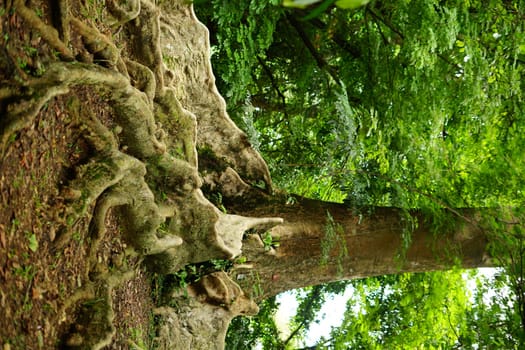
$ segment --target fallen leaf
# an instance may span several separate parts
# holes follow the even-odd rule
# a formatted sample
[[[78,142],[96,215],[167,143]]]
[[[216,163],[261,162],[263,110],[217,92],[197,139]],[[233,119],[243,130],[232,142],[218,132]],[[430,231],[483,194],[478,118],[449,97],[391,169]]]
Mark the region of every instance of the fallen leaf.
[[[38,248],[38,244],[39,245],[35,234],[33,233],[28,237],[29,243],[29,249],[34,252],[36,252]]]
[[[42,299],[43,295],[43,291],[44,292],[41,288],[37,287],[33,287],[32,290],[32,298],[33,300]]]
[[[53,226],[51,226],[48,231],[48,234],[49,238],[51,241],[52,243],[55,240],[56,236],[56,228]]]
[[[2,224],[0,224],[0,243],[2,246],[2,248],[6,248],[6,243],[5,230],[5,226]]]

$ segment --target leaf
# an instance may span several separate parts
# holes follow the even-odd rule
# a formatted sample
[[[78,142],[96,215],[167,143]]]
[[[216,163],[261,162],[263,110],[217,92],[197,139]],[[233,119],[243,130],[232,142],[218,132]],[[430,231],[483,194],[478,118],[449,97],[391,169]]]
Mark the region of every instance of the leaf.
[[[325,1],[313,10],[306,16],[302,19],[306,21],[307,21],[317,17],[322,13],[326,11],[335,1],[336,0],[325,0]]]
[[[5,227],[5,226],[1,224],[0,225],[0,243],[3,249],[4,248],[6,247]]]
[[[284,0],[283,2],[283,6],[287,7],[304,8],[308,6],[309,5],[319,2],[319,0]]]
[[[335,5],[343,9],[354,9],[365,5],[370,1],[368,0],[338,0],[340,1],[336,1]]]
[[[29,249],[34,252],[36,252],[38,248],[38,242],[34,233],[33,233],[28,237],[29,245]]]

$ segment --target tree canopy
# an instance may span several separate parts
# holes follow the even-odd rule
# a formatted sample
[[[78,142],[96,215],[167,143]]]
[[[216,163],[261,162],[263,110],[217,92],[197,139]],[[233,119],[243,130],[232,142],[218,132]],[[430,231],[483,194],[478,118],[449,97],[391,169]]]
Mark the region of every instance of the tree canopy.
[[[422,207],[438,201],[438,206],[470,207],[515,205],[524,201],[520,185],[524,173],[518,168],[524,154],[517,152],[523,140],[521,131],[524,47],[523,42],[522,4],[493,1],[488,7],[484,2],[424,1],[374,2],[357,10],[349,11],[333,8],[313,20],[302,20],[308,11],[289,11],[270,2],[236,1],[227,6],[217,0],[198,14],[206,20],[212,32],[214,66],[220,90],[227,96],[230,114],[251,136],[251,141],[267,159],[279,184],[304,182],[313,177],[330,187],[353,203]],[[491,186],[489,178],[497,178],[498,186]],[[311,189],[308,195],[315,195],[315,189]]]

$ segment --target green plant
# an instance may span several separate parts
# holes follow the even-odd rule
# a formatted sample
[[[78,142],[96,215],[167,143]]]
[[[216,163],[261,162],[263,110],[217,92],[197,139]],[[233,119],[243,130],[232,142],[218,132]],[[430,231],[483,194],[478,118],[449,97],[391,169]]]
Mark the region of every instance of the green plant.
[[[232,268],[233,264],[234,263],[230,260],[222,259],[211,259],[210,262],[213,268],[218,271],[226,271]]]
[[[348,251],[346,241],[344,235],[344,230],[341,224],[335,222],[331,214],[327,210],[327,217],[324,229],[324,236],[321,242],[321,259],[320,264],[323,266],[327,264],[332,255],[336,255],[338,275],[343,273],[343,261],[348,255]]]
[[[133,327],[129,329],[130,340],[134,343],[132,343],[134,349],[146,349],[147,347],[144,340],[144,335],[142,330],[138,328]]]
[[[278,238],[274,237],[267,231],[261,237],[261,239],[264,245],[264,249],[267,251],[271,250],[270,249],[279,247],[280,243]]]
[[[35,234],[31,232],[26,232],[26,236],[28,240],[28,246],[31,251],[35,252],[38,250],[39,244]]]
[[[17,59],[18,67],[24,71],[26,73],[30,73],[30,68],[28,62],[23,59],[19,57]]]
[[[252,288],[252,292],[251,297],[254,299],[256,299],[262,296],[263,295],[263,291],[261,285],[260,277],[258,273],[256,272],[252,272],[250,273],[251,277],[251,280],[255,282],[253,283]]]
[[[247,260],[246,256],[240,256],[235,259],[235,264],[242,264],[246,263]]]
[[[174,274],[175,279],[176,277],[178,288],[184,289],[188,286],[190,282],[188,280],[189,275],[186,269],[182,269]]]
[[[35,276],[36,272],[31,265],[28,265],[24,266],[14,267],[14,275],[18,276],[28,281],[32,280]]]
[[[23,47],[23,50],[30,56],[36,56],[36,55],[38,52],[39,51],[35,48],[31,46],[27,46],[27,45]]]
[[[210,195],[211,202],[212,201],[215,205],[218,209],[220,209],[223,213],[227,213],[227,210],[223,204],[223,198],[221,193],[219,192],[215,192]]]
[[[75,231],[72,235],[72,239],[79,243],[82,243],[83,239],[83,238],[82,234],[78,231]]]

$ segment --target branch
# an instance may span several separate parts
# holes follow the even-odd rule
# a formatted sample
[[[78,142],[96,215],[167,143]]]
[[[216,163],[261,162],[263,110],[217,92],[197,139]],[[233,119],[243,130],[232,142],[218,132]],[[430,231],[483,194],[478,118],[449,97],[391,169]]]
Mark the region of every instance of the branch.
[[[286,346],[297,334],[303,327],[304,329],[306,322],[304,319],[304,321],[300,323],[298,327],[292,332],[291,333],[283,343]]]
[[[371,14],[374,19],[381,22],[393,32],[398,35],[401,40],[404,40],[405,38],[404,34],[398,29],[388,20],[379,15],[370,7],[366,7],[366,11]],[[450,65],[455,67],[456,68],[461,68],[459,65],[453,62],[447,57],[442,54],[438,53],[437,52],[437,56],[445,62]]]
[[[308,37],[307,33],[303,29],[298,21],[291,15],[287,13],[286,17],[289,22],[296,31],[301,39],[316,62],[318,67],[322,70],[326,71],[339,86],[340,84],[340,80],[335,71],[333,67],[328,64],[323,57],[321,57]]]
[[[284,342],[284,345],[287,345],[297,334],[300,330],[304,328],[308,328],[311,322],[315,319],[315,315],[313,315],[313,312],[316,312],[316,305],[318,310],[319,310],[320,305],[316,303],[321,299],[322,286],[318,286],[320,285],[314,287],[307,297],[306,304],[301,311],[301,307],[304,302],[304,300],[299,307],[298,313],[295,317],[296,319],[299,315],[302,319],[299,325],[288,337]]]
[[[355,58],[360,58],[362,55],[360,48],[351,44],[340,36],[336,34],[328,38],[342,49],[347,52]],[[326,30],[327,24],[318,19],[315,19],[309,22],[320,30]]]
[[[278,95],[281,99],[282,106],[282,110],[286,117],[287,114],[286,109],[286,101],[285,97],[282,92],[281,92],[274,76],[271,70],[270,69],[260,56],[256,56],[259,63],[262,67],[264,71],[268,76],[270,80],[272,86],[277,93]]]

